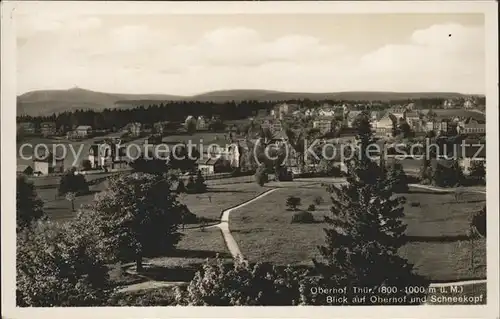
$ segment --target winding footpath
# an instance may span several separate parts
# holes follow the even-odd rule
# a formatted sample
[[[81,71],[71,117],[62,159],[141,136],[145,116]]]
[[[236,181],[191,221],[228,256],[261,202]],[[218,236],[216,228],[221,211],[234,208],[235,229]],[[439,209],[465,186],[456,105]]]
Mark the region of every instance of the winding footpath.
[[[232,211],[240,208],[245,206],[266,196],[279,189],[280,188],[273,188],[257,196],[252,199],[242,203],[234,207],[224,210],[221,217],[221,222],[218,224],[211,227],[218,227],[222,233],[228,249],[233,257],[233,258],[244,259],[244,258],[235,240],[230,231],[229,226],[229,216]]]
[[[239,204],[236,206],[223,210],[221,215],[220,222],[217,224],[206,227],[207,228],[214,228],[216,227],[220,229],[227,247],[233,258],[243,260],[244,256],[241,252],[237,243],[230,231],[229,224],[229,219],[231,212],[250,204],[284,187],[276,187],[266,191],[251,199]],[[144,282],[127,286],[117,290],[120,292],[125,292],[164,287],[170,287],[182,285],[188,283],[182,282],[158,281],[151,280],[151,281]],[[472,280],[455,282],[435,283],[430,284],[431,287],[448,287],[458,285],[470,285],[487,283],[486,278],[481,280]],[[456,188],[450,189],[439,188],[431,186],[418,184],[409,184],[410,187],[419,188],[437,192],[450,193],[454,192]],[[481,189],[467,189],[468,192],[486,194],[486,191]],[[345,181],[335,181],[339,184],[345,183]],[[311,185],[318,183],[311,183]]]

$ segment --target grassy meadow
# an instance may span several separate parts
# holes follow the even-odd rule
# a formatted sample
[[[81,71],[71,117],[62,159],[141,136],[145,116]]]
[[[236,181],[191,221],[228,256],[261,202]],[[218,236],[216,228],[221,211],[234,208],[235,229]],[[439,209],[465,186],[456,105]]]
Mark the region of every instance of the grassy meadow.
[[[485,194],[467,194],[457,202],[452,194],[430,192],[412,189],[409,194],[404,194],[407,199],[405,206],[405,222],[408,226],[409,243],[400,249],[400,253],[416,266],[417,271],[434,281],[461,280],[473,278],[484,278],[486,274],[486,243],[484,239],[479,239],[472,243],[466,237],[470,219],[473,213],[480,209],[485,203]],[[329,202],[328,193],[321,186],[304,188],[282,188],[248,205],[233,211],[230,217],[230,228],[244,256],[251,261],[267,261],[281,264],[312,265],[311,259],[319,256],[317,246],[324,243],[324,228],[328,226],[323,221],[323,216],[329,213]],[[291,219],[294,212],[288,211],[285,204],[287,196],[297,196],[301,198],[300,210],[306,210],[315,197],[319,196],[324,199],[323,204],[317,206],[313,213],[316,223],[310,224],[292,224]],[[417,202],[421,205],[412,204]]]

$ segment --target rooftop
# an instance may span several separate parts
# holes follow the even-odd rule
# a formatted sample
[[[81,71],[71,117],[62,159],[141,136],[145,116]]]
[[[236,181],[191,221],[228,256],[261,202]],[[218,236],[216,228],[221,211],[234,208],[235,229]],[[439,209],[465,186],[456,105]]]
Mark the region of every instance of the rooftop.
[[[88,125],[81,125],[77,127],[76,130],[85,130],[92,129],[92,127]]]

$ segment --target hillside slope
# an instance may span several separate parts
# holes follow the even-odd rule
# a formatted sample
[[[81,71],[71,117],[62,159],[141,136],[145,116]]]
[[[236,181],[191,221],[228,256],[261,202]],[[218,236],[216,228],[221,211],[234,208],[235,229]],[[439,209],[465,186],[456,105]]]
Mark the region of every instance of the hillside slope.
[[[261,101],[271,101],[301,99],[322,100],[326,99],[343,100],[379,100],[384,101],[402,99],[431,98],[448,98],[463,97],[463,94],[447,92],[441,93],[427,93],[423,92],[413,93],[383,92],[357,92],[319,93],[284,92],[268,90],[224,90],[209,92],[192,96],[186,96],[155,94],[126,94],[106,93],[76,88],[67,90],[44,90],[28,92],[17,97],[17,115],[25,114],[34,116],[45,115],[78,109],[90,109],[98,111],[108,108],[129,108],[141,105],[147,105],[155,102],[179,100],[191,101],[214,102],[219,103],[229,101],[256,100]]]

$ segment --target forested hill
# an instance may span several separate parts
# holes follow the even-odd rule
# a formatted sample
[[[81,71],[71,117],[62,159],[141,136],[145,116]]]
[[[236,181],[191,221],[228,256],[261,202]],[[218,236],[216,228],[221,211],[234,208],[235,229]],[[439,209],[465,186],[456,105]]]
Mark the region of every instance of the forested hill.
[[[381,101],[429,98],[456,98],[466,96],[462,94],[448,92],[438,93],[434,92],[430,93],[421,92],[413,93],[387,92],[352,92],[318,93],[285,92],[265,90],[227,90],[215,91],[192,96],[186,96],[162,94],[123,94],[98,92],[79,88],[65,90],[44,90],[28,92],[17,97],[17,115],[43,116],[80,109],[99,111],[109,108],[133,108],[139,106],[165,103],[169,101],[204,102],[223,103],[231,101],[238,102],[253,100],[261,102],[273,102],[308,99],[313,100]]]

